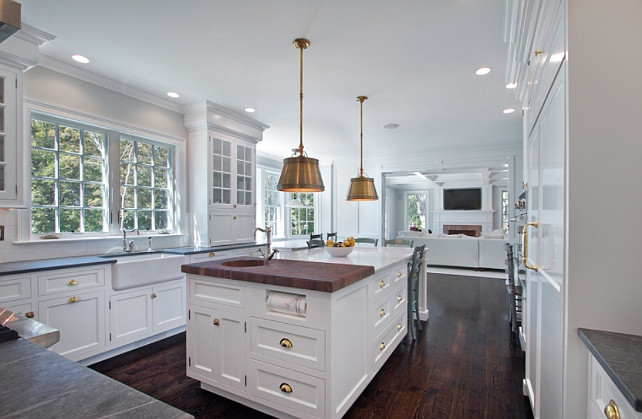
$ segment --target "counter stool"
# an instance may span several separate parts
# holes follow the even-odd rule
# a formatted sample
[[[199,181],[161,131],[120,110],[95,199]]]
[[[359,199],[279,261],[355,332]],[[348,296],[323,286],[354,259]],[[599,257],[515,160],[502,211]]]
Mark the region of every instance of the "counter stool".
[[[412,258],[408,265],[408,289],[407,293],[408,303],[408,327],[409,327],[412,340],[415,340],[417,336],[417,327],[421,332],[422,328],[419,313],[419,282],[420,276],[424,262],[424,255],[425,245],[414,247]]]
[[[312,234],[310,235],[310,239],[307,243],[309,249],[323,247],[325,247],[325,242],[323,239],[323,235],[321,234]]]

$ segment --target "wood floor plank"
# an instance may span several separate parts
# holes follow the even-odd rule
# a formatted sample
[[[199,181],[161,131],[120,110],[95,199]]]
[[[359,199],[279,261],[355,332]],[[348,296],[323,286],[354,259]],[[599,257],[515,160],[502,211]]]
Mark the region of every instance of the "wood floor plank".
[[[509,419],[532,418],[528,402],[521,393],[524,364],[523,354],[511,333],[508,322],[508,300],[503,280],[487,278],[438,274],[429,274],[427,290],[430,319],[416,341],[405,339],[344,417],[351,419],[380,417],[391,418],[505,418]],[[91,368],[191,414],[198,418],[260,418],[269,416],[201,389],[199,383],[185,376],[185,334],[180,334],[164,340],[93,365]]]

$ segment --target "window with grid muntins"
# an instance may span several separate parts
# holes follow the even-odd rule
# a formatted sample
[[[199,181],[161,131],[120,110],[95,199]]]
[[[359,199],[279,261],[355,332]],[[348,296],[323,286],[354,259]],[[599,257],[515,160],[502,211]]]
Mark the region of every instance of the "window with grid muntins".
[[[280,207],[279,192],[277,188],[278,180],[278,175],[270,173],[264,173],[263,179],[264,207],[264,223],[266,227],[271,227],[273,234],[277,234],[279,231],[279,215]]]
[[[74,123],[41,117],[33,117],[31,123],[31,231],[38,234],[47,233],[76,232],[99,232],[108,231],[106,190],[107,184],[106,161],[106,131]]]
[[[120,194],[121,228],[130,229],[137,228],[141,230],[166,230],[172,224],[171,215],[171,191],[170,148],[135,138],[127,137],[121,137],[119,146],[120,156]]]
[[[301,208],[295,207],[290,209],[291,232],[291,236],[303,236],[313,234],[315,230],[315,223],[314,196],[312,193],[292,193],[291,196],[292,199],[298,198],[305,207]]]

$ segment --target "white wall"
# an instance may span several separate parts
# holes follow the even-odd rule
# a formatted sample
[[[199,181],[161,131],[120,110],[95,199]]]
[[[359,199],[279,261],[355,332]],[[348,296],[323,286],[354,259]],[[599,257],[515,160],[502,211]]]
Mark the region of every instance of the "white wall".
[[[35,106],[52,111],[59,111],[79,120],[88,117],[98,117],[98,121],[110,126],[114,125],[120,130],[137,134],[153,136],[158,139],[170,141],[178,145],[177,159],[179,222],[183,228],[184,201],[180,199],[186,190],[185,161],[185,139],[187,134],[183,122],[183,115],[149,103],[40,67],[35,67],[24,74],[24,93],[25,103],[24,130],[25,136],[23,146],[28,150],[29,142],[30,124],[28,110]],[[5,225],[5,240],[0,242],[0,262],[41,259],[104,253],[116,247],[122,247],[122,240],[120,236],[107,239],[45,241],[33,243],[16,243],[20,237],[18,229],[28,228],[29,210],[0,210],[0,225]],[[187,237],[179,235],[155,236],[154,247],[174,247],[186,243]],[[147,237],[134,237],[138,247],[147,247]],[[30,166],[24,167],[27,189],[29,184]]]

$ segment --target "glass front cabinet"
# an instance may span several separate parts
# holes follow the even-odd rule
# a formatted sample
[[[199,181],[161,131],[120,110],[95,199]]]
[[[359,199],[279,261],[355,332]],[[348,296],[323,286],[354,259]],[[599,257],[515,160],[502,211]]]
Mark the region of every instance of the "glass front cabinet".
[[[22,146],[18,139],[22,130],[21,124],[22,108],[22,95],[19,90],[22,86],[22,72],[5,67],[0,66],[0,208],[17,208],[24,207],[22,177],[22,150]]]

